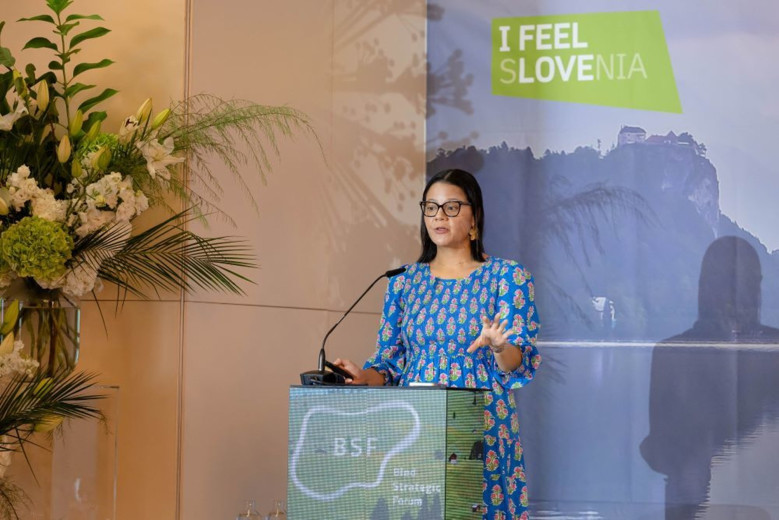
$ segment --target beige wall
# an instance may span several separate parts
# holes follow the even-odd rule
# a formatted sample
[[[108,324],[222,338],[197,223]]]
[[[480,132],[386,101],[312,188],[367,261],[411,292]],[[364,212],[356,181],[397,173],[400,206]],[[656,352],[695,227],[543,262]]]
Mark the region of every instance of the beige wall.
[[[100,13],[113,32],[87,53],[85,59],[111,58],[118,62],[107,70],[93,72],[90,81],[122,90],[106,107],[115,125],[150,95],[159,108],[187,92],[243,98],[266,104],[288,104],[309,114],[322,146],[304,136],[281,144],[281,156],[264,186],[257,178],[249,182],[260,211],[253,210],[245,193],[227,181],[221,205],[239,223],[236,229],[217,219],[206,233],[240,235],[252,241],[260,264],[245,297],[213,294],[167,295],[159,302],[129,301],[116,316],[109,291],[100,295],[109,333],[105,334],[96,303],[83,303],[82,367],[101,372],[103,381],[120,386],[118,519],[184,518],[188,520],[234,518],[244,499],[255,498],[262,513],[286,493],[287,391],[302,371],[314,368],[322,336],[366,286],[382,271],[414,259],[417,252],[418,193],[424,181],[424,0],[395,1],[389,13],[383,2],[364,0],[144,0],[124,1],[76,0],[74,13]],[[328,340],[329,357],[346,356],[361,360],[372,352],[384,283],[380,284]],[[10,21],[43,12],[43,1],[0,0],[0,18]],[[34,27],[10,23],[3,32],[3,44],[16,50],[30,35]]]
[[[275,498],[286,498],[288,385],[299,383],[299,373],[314,368],[322,336],[369,283],[384,270],[414,259],[417,252],[418,193],[423,184],[424,72],[424,1],[394,2],[397,12],[378,12],[383,2],[331,0],[258,1],[244,0],[195,0],[193,8],[190,87],[193,93],[205,91],[272,104],[288,104],[308,113],[321,140],[325,158],[313,140],[302,137],[282,145],[282,156],[265,186],[255,181],[252,192],[259,202],[259,214],[254,213],[240,192],[228,187],[229,212],[240,222],[237,233],[251,238],[261,265],[245,298],[197,294],[187,299],[185,322],[182,517],[189,519],[231,518],[245,499],[255,498],[262,513],[269,511]],[[346,356],[362,360],[372,352],[385,282],[380,284],[328,340],[329,357]],[[211,227],[219,232],[237,232],[217,223]]]

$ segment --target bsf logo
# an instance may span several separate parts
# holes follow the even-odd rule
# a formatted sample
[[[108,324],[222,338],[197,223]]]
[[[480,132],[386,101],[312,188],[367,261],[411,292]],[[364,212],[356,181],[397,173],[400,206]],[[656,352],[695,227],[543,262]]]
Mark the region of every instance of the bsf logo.
[[[352,488],[365,489],[375,488],[381,484],[393,457],[413,446],[420,436],[421,424],[419,414],[412,405],[404,401],[389,401],[358,411],[346,411],[330,406],[312,406],[304,416],[290,456],[289,477],[297,489],[308,497],[320,501],[334,501]],[[365,432],[365,423],[372,424],[370,416],[374,414],[378,417],[394,416],[393,423],[400,426],[396,433],[383,428],[380,435]],[[365,475],[364,481],[350,481],[355,475]],[[344,436],[343,432],[355,432]]]
[[[372,453],[376,451],[379,439],[376,437],[365,437],[367,438],[353,437],[349,438],[343,437],[338,437],[334,439],[333,451],[333,455],[338,456],[344,456],[359,457],[361,456],[370,457]]]

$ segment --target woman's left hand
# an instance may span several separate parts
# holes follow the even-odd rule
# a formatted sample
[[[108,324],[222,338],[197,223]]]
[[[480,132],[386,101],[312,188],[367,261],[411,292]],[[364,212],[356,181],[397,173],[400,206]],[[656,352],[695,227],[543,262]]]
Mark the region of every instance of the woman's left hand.
[[[477,339],[468,347],[467,352],[472,353],[482,347],[487,346],[495,353],[502,352],[506,347],[511,345],[508,341],[508,337],[513,333],[513,329],[506,329],[508,321],[499,322],[499,318],[497,314],[491,321],[485,316],[481,317],[483,325],[481,333]]]

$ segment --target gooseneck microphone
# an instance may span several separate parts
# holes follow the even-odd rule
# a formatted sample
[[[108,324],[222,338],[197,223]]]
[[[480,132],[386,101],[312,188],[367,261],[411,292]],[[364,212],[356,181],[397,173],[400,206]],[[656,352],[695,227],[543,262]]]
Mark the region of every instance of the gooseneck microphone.
[[[346,311],[342,316],[330,329],[326,334],[323,339],[319,354],[317,368],[316,370],[308,371],[300,374],[301,384],[306,386],[327,385],[344,385],[346,378],[352,378],[353,375],[326,360],[325,344],[329,336],[352,310],[371,289],[377,282],[383,278],[391,278],[406,271],[406,267],[399,267],[385,272],[375,279],[368,287]]]

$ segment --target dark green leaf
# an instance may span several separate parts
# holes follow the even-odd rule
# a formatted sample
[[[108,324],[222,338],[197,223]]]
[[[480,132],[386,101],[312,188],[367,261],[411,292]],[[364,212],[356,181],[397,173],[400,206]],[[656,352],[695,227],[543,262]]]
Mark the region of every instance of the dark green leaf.
[[[4,74],[0,74],[0,102],[6,101],[5,97],[10,87],[12,80],[12,74],[10,71]]]
[[[129,239],[119,252],[115,252],[110,249],[116,246],[117,230],[111,228],[79,243],[76,248],[88,249],[91,253],[80,255],[86,258],[93,258],[98,262],[92,267],[99,268],[99,277],[116,284],[123,292],[145,297],[144,289],[161,290],[183,290],[189,292],[196,289],[217,290],[243,294],[238,282],[251,282],[248,278],[236,272],[233,268],[256,268],[255,258],[245,241],[228,237],[203,238],[185,229],[186,223],[196,218],[191,210],[185,210]],[[106,250],[102,265],[98,265],[100,257],[95,251]]]
[[[38,81],[43,80],[45,79],[48,83],[51,86],[57,83],[57,78],[53,71],[48,71],[38,78]]]
[[[92,112],[88,115],[83,124],[81,128],[88,129],[92,126],[95,122],[105,120],[107,117],[107,113],[104,111],[95,111],[97,112]]]
[[[56,51],[58,48],[56,44],[52,42],[48,39],[44,37],[35,37],[28,41],[23,48],[23,50],[30,48],[34,49],[43,48],[48,48]]]
[[[46,0],[48,7],[58,15],[65,9],[70,5],[71,5],[73,0]]]
[[[108,88],[103,91],[100,95],[90,98],[84,101],[78,108],[84,113],[99,103],[105,100],[118,93],[118,91],[113,89]]]
[[[94,20],[103,20],[103,18],[96,14],[90,15],[70,14],[72,15],[68,15],[65,21],[68,22],[75,20],[87,19]]]
[[[59,25],[55,33],[63,35],[63,36],[67,36],[67,35],[71,30],[79,25],[79,22],[76,22],[72,23]]]
[[[99,62],[87,63],[81,63],[75,66],[73,70],[73,77],[74,77],[88,70],[89,70],[107,67],[115,62],[109,59],[104,59]]]
[[[48,63],[48,68],[54,70],[62,70],[63,68],[62,64],[60,62],[56,61],[52,61]]]
[[[33,442],[29,435],[35,426],[54,416],[66,418],[102,418],[102,413],[94,406],[93,401],[102,399],[106,396],[96,392],[94,374],[75,373],[70,375],[61,371],[49,376],[43,370],[28,378],[11,378],[0,393],[0,434],[5,435],[4,445],[8,447],[22,447],[27,442]]]
[[[45,14],[41,15],[35,16],[34,17],[24,18],[22,18],[17,21],[44,21],[49,23],[54,24],[56,23],[53,18],[49,15]]]
[[[0,47],[0,64],[10,69],[15,64],[15,60],[12,55],[9,49],[4,47]]]
[[[95,87],[95,85],[89,85],[81,83],[76,83],[71,85],[66,89],[64,93],[66,97],[72,97],[76,94],[82,91],[90,89]]]
[[[68,51],[64,53],[58,53],[57,56],[64,60],[70,61],[70,57],[75,54],[79,53],[82,50],[77,48],[75,49],[71,49]]]
[[[26,65],[25,70],[26,75],[29,83],[33,84],[37,82],[35,74],[36,70],[36,68],[34,64],[30,63]]]
[[[78,34],[71,39],[70,44],[71,48],[76,46],[83,41],[90,39],[98,38],[110,32],[110,30],[106,28],[102,27],[97,27],[90,30]]]

